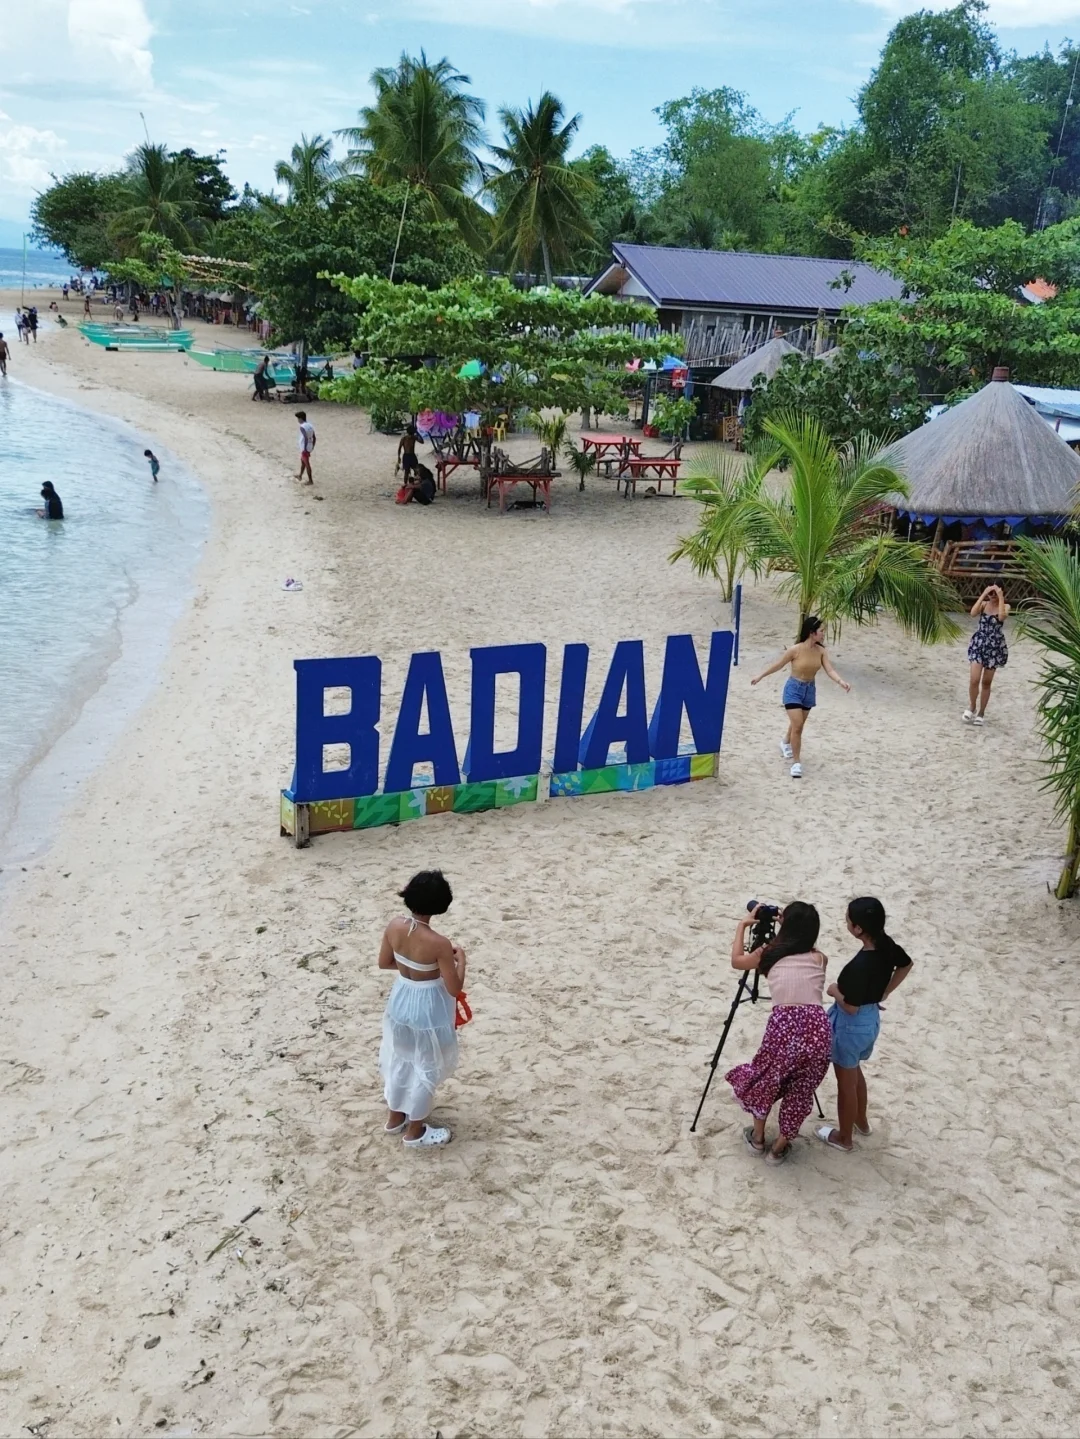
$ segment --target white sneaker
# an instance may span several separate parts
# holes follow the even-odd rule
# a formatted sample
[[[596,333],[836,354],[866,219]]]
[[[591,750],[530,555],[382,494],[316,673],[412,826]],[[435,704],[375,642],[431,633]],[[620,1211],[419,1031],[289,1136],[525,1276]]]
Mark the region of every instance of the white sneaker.
[[[797,763],[792,764],[790,774],[793,779],[800,779],[803,774],[801,763],[795,762]]]
[[[407,1147],[429,1147],[445,1145],[450,1141],[452,1136],[450,1129],[428,1125],[420,1137],[413,1139],[403,1139],[403,1145]]]
[[[786,740],[780,741],[780,750],[782,757],[786,760],[790,761],[793,756],[793,750],[790,744]]]
[[[963,722],[970,724],[973,723],[976,717],[975,712],[969,709],[965,709],[962,716]]]

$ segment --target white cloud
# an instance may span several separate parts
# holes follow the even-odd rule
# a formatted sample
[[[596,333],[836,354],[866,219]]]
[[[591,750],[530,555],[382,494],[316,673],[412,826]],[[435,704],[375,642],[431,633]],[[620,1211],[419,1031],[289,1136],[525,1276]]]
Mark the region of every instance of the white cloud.
[[[31,191],[48,183],[50,170],[55,165],[58,152],[65,148],[65,142],[54,131],[38,129],[29,125],[11,123],[6,115],[0,112],[0,185],[22,191]]]
[[[988,20],[993,24],[1005,28],[1034,28],[1080,20],[1080,0],[989,0]],[[953,7],[957,0],[862,0],[895,18],[922,9],[942,10]]]
[[[105,69],[126,77],[128,84],[138,89],[148,89],[152,83],[152,54],[149,47],[152,34],[152,28],[142,0],[69,0],[67,28],[72,47],[80,54],[88,55]]]
[[[3,89],[19,92],[39,92],[54,86],[137,95],[146,93],[152,86],[153,57],[150,46],[153,30],[143,0],[20,0],[2,0],[3,23],[0,27],[0,54]]]

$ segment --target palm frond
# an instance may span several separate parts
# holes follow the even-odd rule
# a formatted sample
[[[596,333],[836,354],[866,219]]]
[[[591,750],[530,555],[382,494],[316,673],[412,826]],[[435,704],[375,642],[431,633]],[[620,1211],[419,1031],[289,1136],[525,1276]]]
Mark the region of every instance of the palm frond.
[[[1054,793],[1057,813],[1071,822],[1074,837],[1080,822],[1080,559],[1064,540],[1033,541],[1023,538],[1019,540],[1023,564],[1039,595],[1034,604],[1017,618],[1020,631],[1039,644],[1043,651],[1038,684],[1040,692],[1038,724],[1046,748],[1047,786]]]
[[[824,618],[830,621],[854,620],[858,624],[874,623],[880,610],[890,613],[906,633],[929,645],[956,638],[962,631],[948,611],[958,603],[954,590],[930,562],[925,549],[884,533],[860,540],[830,567],[818,602]]]

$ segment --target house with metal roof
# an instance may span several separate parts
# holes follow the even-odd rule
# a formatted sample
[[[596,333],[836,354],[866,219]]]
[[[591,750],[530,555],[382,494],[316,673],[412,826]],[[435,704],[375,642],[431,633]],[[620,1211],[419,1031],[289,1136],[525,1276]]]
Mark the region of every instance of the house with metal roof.
[[[901,297],[901,283],[893,277],[861,261],[614,243],[611,263],[584,290],[655,305],[659,327],[701,337],[692,348],[702,354],[709,348],[705,338],[709,331],[734,330],[759,333],[767,340],[778,329],[786,333],[836,319],[845,306]]]

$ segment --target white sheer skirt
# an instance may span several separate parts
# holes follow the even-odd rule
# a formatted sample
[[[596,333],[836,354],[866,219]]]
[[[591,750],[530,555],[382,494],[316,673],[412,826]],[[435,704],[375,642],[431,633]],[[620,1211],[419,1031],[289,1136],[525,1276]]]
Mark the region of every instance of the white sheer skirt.
[[[455,1027],[456,1003],[440,978],[428,981],[410,980],[399,974],[391,990],[384,1016],[379,1061],[387,1106],[390,1110],[405,1114],[409,1120],[425,1119],[430,1112],[437,1087],[456,1070],[458,1049]]]

